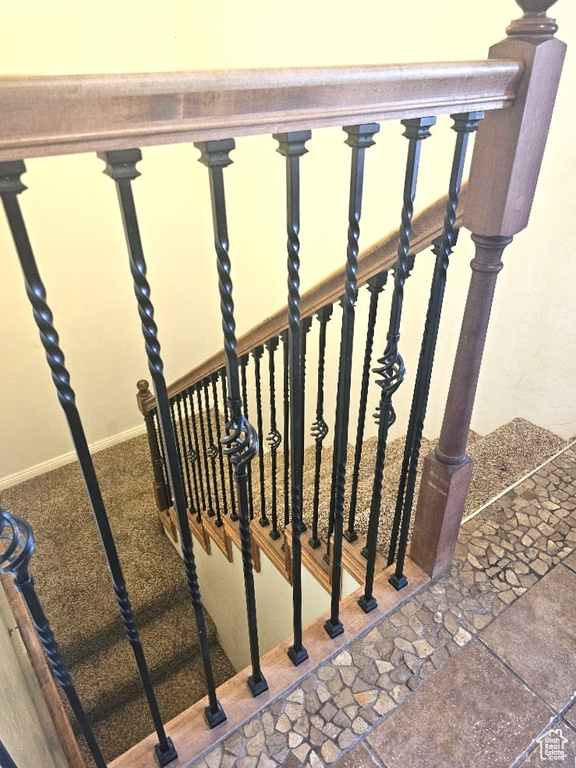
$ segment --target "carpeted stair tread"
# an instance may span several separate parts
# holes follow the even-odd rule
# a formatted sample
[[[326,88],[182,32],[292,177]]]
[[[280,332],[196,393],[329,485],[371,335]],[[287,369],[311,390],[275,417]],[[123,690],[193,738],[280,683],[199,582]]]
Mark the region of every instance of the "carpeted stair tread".
[[[132,696],[140,691],[140,678],[131,647],[122,633],[116,642],[87,657],[81,662],[69,665],[74,681],[87,712],[95,719],[99,719],[127,701]],[[153,680],[164,680],[176,670],[187,664],[195,667],[200,665],[200,653],[192,607],[189,600],[170,607],[158,615],[155,620],[143,626],[139,633],[148,666]],[[212,648],[217,646],[217,634],[215,625],[205,610],[208,643]],[[204,694],[204,689],[200,686],[200,696]]]

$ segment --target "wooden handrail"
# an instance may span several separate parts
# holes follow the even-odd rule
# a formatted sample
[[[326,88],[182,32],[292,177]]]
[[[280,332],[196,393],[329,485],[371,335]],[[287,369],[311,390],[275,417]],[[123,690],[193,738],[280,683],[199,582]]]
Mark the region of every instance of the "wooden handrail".
[[[397,257],[398,232],[395,230],[366,249],[359,255],[357,277],[359,289],[371,278],[385,270],[392,268]],[[441,234],[447,199],[445,195],[414,217],[411,245],[411,252],[416,254],[429,246],[434,238]],[[301,296],[301,317],[310,317],[327,305],[336,302],[342,296],[345,269],[341,267]],[[238,339],[237,351],[239,356],[249,353],[255,348],[272,338],[279,335],[288,328],[288,307],[284,306]],[[176,380],[168,389],[170,398],[215,372],[221,370],[225,365],[224,351],[221,350]],[[143,397],[140,392],[138,400],[140,410],[144,415],[154,408],[156,403],[154,396]],[[459,211],[463,208],[466,198],[467,184],[461,190]],[[458,213],[457,224],[459,226],[461,213]]]
[[[207,140],[412,117],[504,108],[513,102],[523,64],[513,60],[471,62],[193,72],[56,76],[5,76],[0,78],[0,161],[61,154],[131,148],[148,145]]]

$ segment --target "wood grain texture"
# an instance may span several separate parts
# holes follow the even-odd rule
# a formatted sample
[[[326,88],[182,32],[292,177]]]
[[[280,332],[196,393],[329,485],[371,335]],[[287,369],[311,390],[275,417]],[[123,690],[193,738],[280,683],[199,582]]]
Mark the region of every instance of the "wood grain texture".
[[[391,269],[397,259],[398,231],[395,230],[366,249],[359,255],[357,277],[359,289],[372,277],[387,269]],[[411,244],[411,253],[417,254],[431,245],[432,240],[441,234],[447,198],[443,197],[414,217]],[[310,317],[327,305],[338,301],[343,292],[345,269],[341,267],[301,296],[301,318]],[[288,308],[285,306],[249,331],[238,339],[238,356],[245,355],[272,338],[279,335],[288,328]],[[222,349],[169,385],[169,396],[171,397],[215,372],[221,370],[225,365],[225,357]],[[155,406],[155,397],[150,393],[148,397],[139,399],[139,407],[146,413]],[[467,185],[464,184],[461,191],[459,211],[457,216],[456,227],[461,225],[461,213],[467,194]]]
[[[327,660],[335,656],[349,644],[365,634],[392,611],[422,589],[429,581],[428,576],[408,559],[405,570],[409,585],[398,592],[388,583],[388,577],[393,571],[394,566],[380,573],[375,579],[374,592],[379,607],[366,615],[356,603],[363,590],[358,590],[342,601],[340,615],[346,631],[334,640],[330,639],[322,625],[329,616],[328,612],[303,629],[303,642],[309,654],[309,659],[297,667],[293,666],[286,654],[292,639],[284,642],[262,657],[262,670],[270,687],[268,691],[254,699],[247,692],[245,680],[250,673],[249,667],[218,688],[218,697],[229,719],[213,731],[209,730],[204,719],[205,700],[198,702],[167,724],[167,732],[172,737],[179,755],[178,759],[170,764],[174,768],[187,768],[206,751],[214,747],[260,710],[283,696]],[[150,736],[112,762],[109,768],[156,768],[153,752],[154,737]]]
[[[296,130],[477,110],[501,109],[512,102],[521,65],[515,61],[482,61],[472,62],[228,71],[56,76],[8,76],[0,78],[0,160],[25,159],[38,156],[131,148],[140,146],[236,137],[245,135],[281,133]]]
[[[28,611],[22,598],[14,586],[12,576],[8,574],[0,574],[0,588],[4,589],[10,609],[15,620],[23,643],[38,683],[57,736],[68,764],[69,768],[87,768],[79,748],[55,681],[52,674]]]

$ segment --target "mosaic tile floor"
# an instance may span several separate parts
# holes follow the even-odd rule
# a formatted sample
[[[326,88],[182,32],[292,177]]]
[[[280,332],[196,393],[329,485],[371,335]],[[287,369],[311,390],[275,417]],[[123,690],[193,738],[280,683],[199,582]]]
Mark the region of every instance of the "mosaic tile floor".
[[[516,657],[501,662],[497,637],[512,623],[513,611],[520,611],[515,626],[537,631],[542,623],[537,620],[538,595],[548,583],[543,579],[572,578],[576,588],[576,573],[561,562],[576,569],[576,555],[569,557],[576,546],[576,448],[572,446],[462,526],[454,564],[449,574],[424,589],[362,638],[357,640],[281,699],[273,703],[193,764],[195,768],[305,768],[384,766],[388,768],[407,768],[460,765],[512,768],[522,764],[539,766],[537,737],[558,742],[558,729],[563,725],[568,765],[575,764],[568,752],[576,742],[569,717],[566,688],[553,699],[526,687],[528,672],[514,668]],[[515,734],[505,750],[488,749],[497,734],[482,727],[481,711],[475,709],[475,691],[470,689],[455,711],[472,718],[467,730],[479,736],[465,742],[474,753],[453,763],[433,748],[392,752],[392,737],[379,739],[379,734],[392,733],[394,721],[415,710],[426,695],[435,703],[434,724],[442,720],[438,707],[458,687],[452,682],[457,672],[463,679],[496,664],[490,679],[511,675],[535,707],[533,717],[510,721],[507,733]],[[524,631],[517,639],[524,649],[519,658],[525,658],[543,639],[528,642]],[[560,652],[555,658],[560,677],[567,675]],[[573,637],[568,632],[563,653],[574,656],[575,648],[566,646]],[[533,682],[539,679],[534,660],[528,666]],[[576,690],[576,666],[567,685]],[[557,609],[569,613],[572,606],[564,600]],[[437,699],[428,693],[435,684],[438,688]],[[551,581],[551,595],[556,594],[555,581]],[[454,732],[446,738],[454,744]],[[415,755],[425,756],[416,763]],[[506,647],[514,644],[508,637]],[[412,730],[422,737],[421,729]]]

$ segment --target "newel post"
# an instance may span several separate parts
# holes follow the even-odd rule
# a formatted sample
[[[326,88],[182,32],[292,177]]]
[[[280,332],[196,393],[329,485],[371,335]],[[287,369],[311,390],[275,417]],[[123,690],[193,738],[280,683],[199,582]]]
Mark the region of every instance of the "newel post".
[[[557,23],[545,14],[556,0],[516,0],[525,13],[521,18],[511,23],[507,30],[508,38],[492,47],[489,53],[489,59],[511,59],[523,61],[524,69],[513,105],[508,109],[488,112],[478,131],[471,167],[468,193],[462,223],[471,232],[476,248],[470,285],[438,447],[424,459],[421,488],[415,517],[410,557],[433,578],[443,574],[451,565],[473,468],[472,460],[466,454],[467,439],[497,276],[502,267],[501,255],[515,235],[527,226],[550,123],[566,48],[565,44],[554,38]]]
[[[161,513],[169,509],[171,504],[165,479],[163,467],[163,460],[160,453],[158,441],[159,435],[157,436],[154,423],[148,403],[154,397],[150,391],[148,381],[142,379],[137,382],[137,401],[139,409],[143,416],[146,427],[149,449],[153,472],[154,488],[154,495],[160,519],[164,524],[164,518]]]

